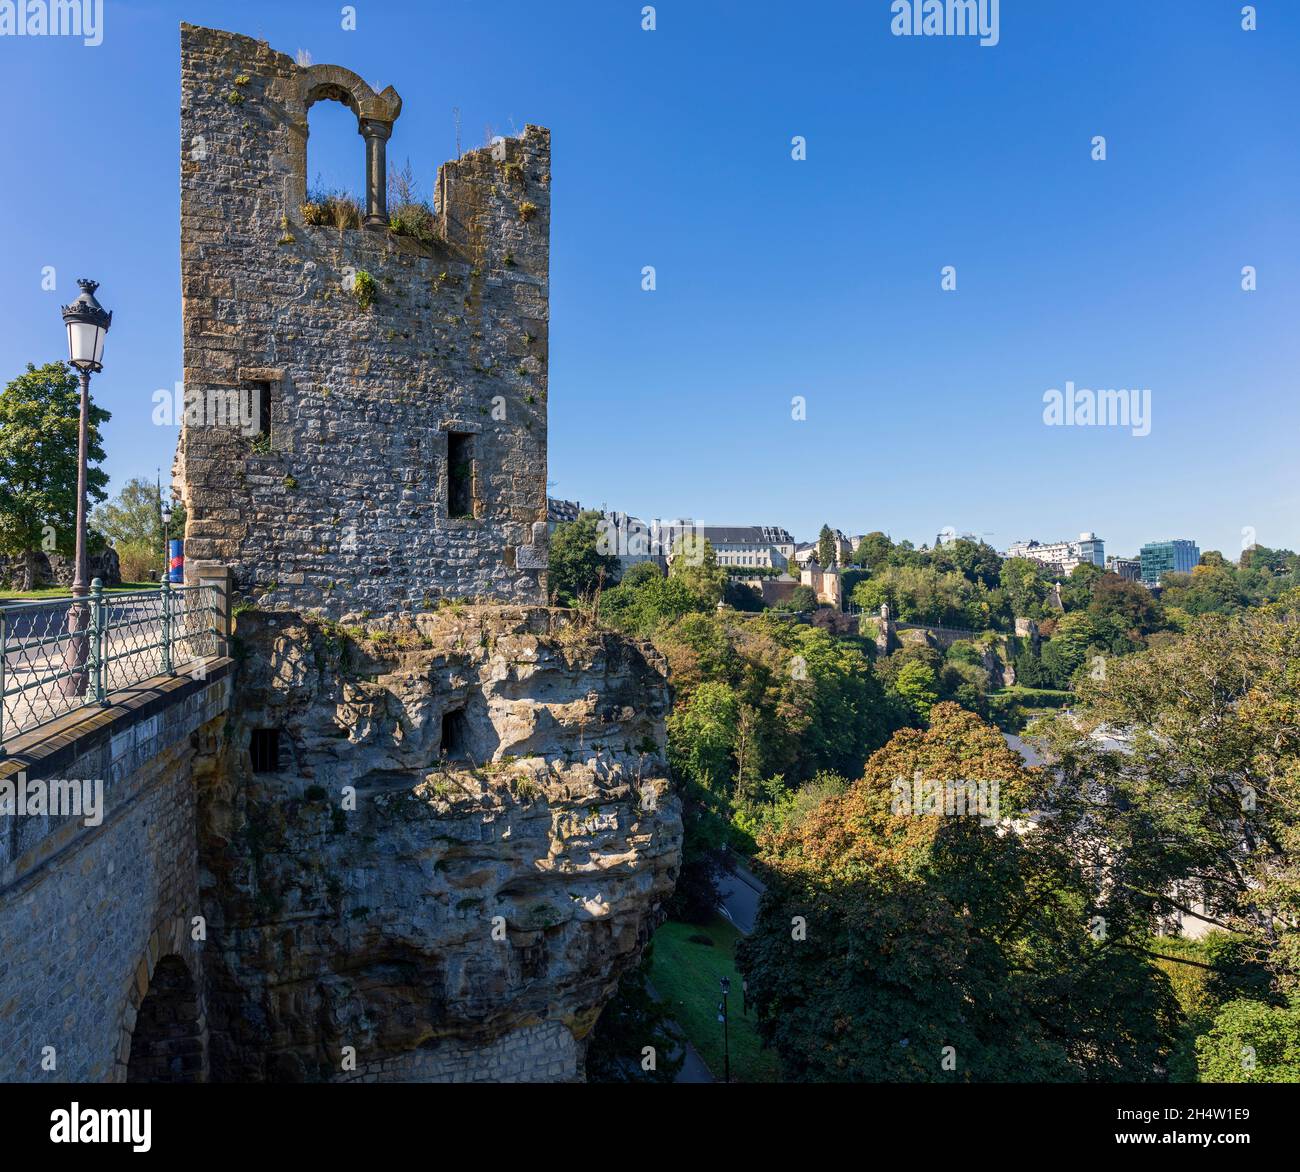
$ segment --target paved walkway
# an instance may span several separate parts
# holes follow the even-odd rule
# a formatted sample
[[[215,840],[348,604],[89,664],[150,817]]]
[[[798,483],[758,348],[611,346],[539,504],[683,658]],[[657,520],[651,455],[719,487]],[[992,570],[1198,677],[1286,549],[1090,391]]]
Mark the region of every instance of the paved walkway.
[[[743,935],[750,935],[754,929],[760,897],[766,889],[761,881],[742,864],[732,858],[730,870],[724,870],[718,882],[718,889],[722,901],[720,911]]]
[[[674,1079],[674,1083],[712,1083],[716,1081],[701,1056],[685,1036],[680,1026],[675,1020],[669,1019],[667,1027],[678,1043],[679,1049],[669,1056],[674,1060],[685,1048],[682,1068]],[[651,982],[647,981],[647,990],[654,999],[662,1003],[663,999]]]

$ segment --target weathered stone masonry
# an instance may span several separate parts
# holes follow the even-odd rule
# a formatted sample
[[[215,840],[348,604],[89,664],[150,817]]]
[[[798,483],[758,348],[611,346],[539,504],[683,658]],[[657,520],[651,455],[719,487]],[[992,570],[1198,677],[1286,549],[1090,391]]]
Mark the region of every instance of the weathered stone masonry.
[[[175,474],[189,509],[187,564],[228,563],[245,603],[237,620],[238,674],[226,735],[196,780],[201,903],[212,930],[203,958],[212,1077],[220,1079],[485,1081],[579,1079],[590,1028],[661,915],[681,858],[680,804],[668,784],[664,728],[669,699],[664,666],[650,648],[575,624],[575,615],[544,608],[549,199],[549,132],[536,127],[442,166],[436,183],[436,240],[424,244],[388,230],[384,204],[384,147],[402,101],[335,65],[303,66],[247,37],[182,26],[182,264],[187,408]],[[304,224],[308,108],[317,100],[340,100],[356,114],[367,179],[364,228]],[[263,409],[250,429],[218,414],[230,398]]]
[[[402,101],[390,87],[378,95],[356,75],[334,65],[305,66],[247,37],[184,25],[182,29],[181,247],[187,417],[178,454],[177,477],[188,507],[187,560],[218,560],[234,566],[237,586],[264,606],[311,607],[329,614],[421,608],[444,596],[544,602],[550,153],[548,131],[537,127],[443,165],[436,180],[438,242],[427,245],[389,231],[383,215],[383,149]],[[358,115],[358,161],[367,160],[367,227],[342,229],[304,224],[310,105],[319,100],[340,100]],[[449,446],[472,471],[472,503],[463,516],[452,515]],[[233,391],[253,407],[253,427],[215,417]],[[374,279],[374,303],[365,308],[354,290],[358,272]]]
[[[134,1038],[143,1037],[136,1020],[161,959],[182,968],[198,986],[191,1042],[173,1054],[160,1046],[156,1058],[175,1057],[173,1076],[197,1080],[205,1075],[201,945],[193,939],[192,922],[199,910],[194,769],[215,755],[232,690],[227,663],[215,665],[206,683],[175,679],[142,705],[95,710],[64,722],[68,732],[17,739],[0,765],[1,777],[100,779],[105,784],[103,823],[87,826],[82,818],[50,815],[0,816],[0,1081],[125,1081]]]

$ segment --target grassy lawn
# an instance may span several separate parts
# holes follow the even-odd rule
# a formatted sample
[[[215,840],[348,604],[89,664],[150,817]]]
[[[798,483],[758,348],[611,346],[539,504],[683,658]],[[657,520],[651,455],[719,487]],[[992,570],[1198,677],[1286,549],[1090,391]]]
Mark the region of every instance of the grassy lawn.
[[[723,1074],[723,1025],[717,1021],[717,1008],[721,998],[719,979],[724,975],[731,978],[729,1009],[731,1076],[735,1082],[776,1082],[778,1075],[775,1053],[761,1050],[752,1014],[748,1019],[742,1014],[741,979],[733,964],[734,948],[741,935],[728,921],[716,916],[708,925],[694,925],[670,921],[662,925],[654,936],[653,960],[650,978],[657,992],[667,1003],[673,1016],[719,1082]],[[710,938],[712,946],[691,941],[691,936]]]
[[[48,587],[28,592],[0,590],[0,601],[45,601],[70,597],[70,589],[66,587]],[[104,593],[147,590],[159,590],[160,584],[156,582],[145,582],[141,583],[124,583],[119,586],[105,587]]]

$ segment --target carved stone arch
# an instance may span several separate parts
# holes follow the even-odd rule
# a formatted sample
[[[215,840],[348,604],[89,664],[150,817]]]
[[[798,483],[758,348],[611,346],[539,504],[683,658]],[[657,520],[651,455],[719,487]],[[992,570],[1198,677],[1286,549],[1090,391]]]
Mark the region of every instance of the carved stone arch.
[[[341,102],[357,116],[359,133],[366,142],[366,226],[382,227],[387,225],[386,143],[402,107],[402,100],[391,85],[378,94],[358,74],[338,65],[314,65],[300,68],[297,75],[303,118],[303,191],[305,195],[307,113],[317,101],[328,100]]]
[[[298,78],[304,109],[321,100],[334,100],[342,102],[361,119],[374,119],[392,124],[400,114],[403,101],[391,85],[378,95],[367,82],[354,72],[340,66],[323,64],[300,68]]]

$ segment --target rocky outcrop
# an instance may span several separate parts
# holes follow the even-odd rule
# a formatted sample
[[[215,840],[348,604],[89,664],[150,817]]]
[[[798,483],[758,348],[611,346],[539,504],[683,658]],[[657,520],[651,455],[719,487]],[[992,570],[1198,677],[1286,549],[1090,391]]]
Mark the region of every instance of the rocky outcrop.
[[[34,550],[0,564],[0,588],[11,590],[31,590],[59,586],[71,586],[75,573],[75,560],[59,553]],[[110,546],[87,554],[87,583],[98,577],[105,586],[117,586],[121,584],[118,552]]]
[[[571,612],[535,607],[451,606],[367,629],[284,612],[245,612],[237,618],[238,689],[222,747],[196,771],[212,1074],[215,1079],[548,1080],[581,1078],[584,1039],[623,972],[634,963],[674,883],[681,847],[680,803],[668,783],[663,728],[669,700],[663,665],[650,647],[583,627]]]

